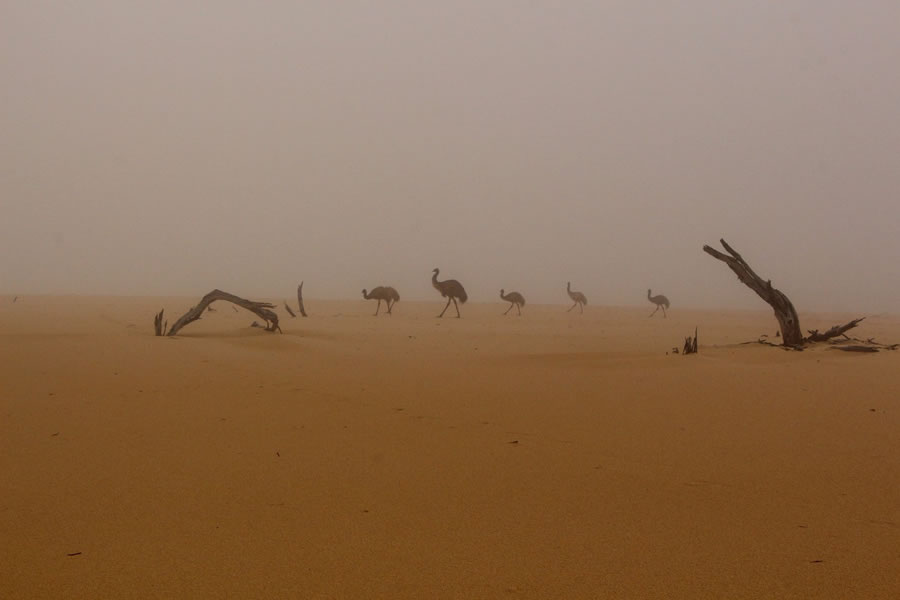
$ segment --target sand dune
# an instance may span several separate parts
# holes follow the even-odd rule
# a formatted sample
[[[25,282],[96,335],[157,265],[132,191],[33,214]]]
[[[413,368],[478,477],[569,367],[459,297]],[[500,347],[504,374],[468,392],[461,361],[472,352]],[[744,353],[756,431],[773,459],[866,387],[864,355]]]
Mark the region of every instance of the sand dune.
[[[507,303],[465,304],[462,319],[434,319],[444,304],[400,301],[391,316],[372,317],[374,302],[308,300],[309,319],[284,319],[282,336],[247,327],[254,317],[222,305],[174,339],[152,337],[152,314],[161,307],[177,318],[196,298],[21,297],[0,300],[0,597],[112,598],[177,597],[294,598],[900,598],[900,352],[858,355],[817,348],[800,353],[738,343],[777,329],[769,311],[701,311],[672,308],[667,319],[646,318],[653,308],[587,307],[583,316],[559,306],[527,305],[523,317],[501,316]],[[900,317],[878,316],[865,320],[859,335],[900,342]],[[666,354],[699,325],[701,354],[689,357]],[[807,328],[828,327],[849,315],[801,315]]]

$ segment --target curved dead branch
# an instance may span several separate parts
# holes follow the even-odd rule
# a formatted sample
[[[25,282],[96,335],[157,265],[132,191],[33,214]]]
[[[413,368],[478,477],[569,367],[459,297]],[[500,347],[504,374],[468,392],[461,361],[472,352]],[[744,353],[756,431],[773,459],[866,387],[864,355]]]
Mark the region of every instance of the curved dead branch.
[[[300,314],[301,312],[302,317],[307,317],[307,314],[305,310],[302,295],[303,282],[302,280],[297,289],[297,295]]]
[[[161,325],[163,316],[163,311],[157,314],[154,320],[156,335],[174,336],[185,326],[201,318],[207,307],[217,300],[230,302],[255,314],[266,322],[265,330],[272,332],[276,331],[281,332],[278,316],[272,309],[276,306],[270,303],[251,301],[220,290],[215,289],[204,296],[197,305],[193,307],[173,324],[167,333],[165,325]]]

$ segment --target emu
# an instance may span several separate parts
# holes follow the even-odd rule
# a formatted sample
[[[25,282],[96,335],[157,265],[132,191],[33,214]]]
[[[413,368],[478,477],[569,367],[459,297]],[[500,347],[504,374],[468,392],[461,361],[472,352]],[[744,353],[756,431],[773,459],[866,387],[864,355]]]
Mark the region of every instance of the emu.
[[[519,293],[514,291],[507,294],[504,293],[504,289],[500,289],[500,298],[511,303],[507,311],[502,314],[506,315],[514,305],[517,309],[518,315],[521,316],[521,312],[520,307],[525,306],[525,298]]]
[[[571,286],[570,282],[567,282],[567,293],[574,303],[566,312],[570,312],[578,304],[582,315],[583,313],[583,306],[587,304],[587,299],[585,295],[581,292],[571,290]]]
[[[399,294],[395,288],[388,286],[377,286],[368,294],[366,289],[362,289],[362,294],[365,299],[374,299],[378,300],[375,316],[379,315],[380,305],[382,300],[386,303],[387,309],[387,314],[391,316],[393,304],[400,300]]]
[[[666,296],[662,295],[651,296],[651,290],[648,288],[647,295],[648,300],[656,305],[656,309],[648,317],[648,318],[653,316],[661,307],[664,314],[664,319],[666,316],[666,310],[670,305],[669,301]]]
[[[461,318],[457,302],[457,298],[463,305],[467,300],[467,294],[462,285],[456,280],[452,280],[438,281],[437,277],[440,269],[436,268],[433,270],[432,283],[433,287],[439,291],[443,297],[449,298],[443,311],[438,315],[438,319],[442,317],[452,301],[456,309],[457,314],[457,318]]]

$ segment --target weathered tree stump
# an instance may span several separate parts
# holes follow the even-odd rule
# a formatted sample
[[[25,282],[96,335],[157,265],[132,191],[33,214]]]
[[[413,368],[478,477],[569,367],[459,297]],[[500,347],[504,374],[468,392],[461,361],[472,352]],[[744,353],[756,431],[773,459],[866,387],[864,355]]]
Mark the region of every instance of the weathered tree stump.
[[[185,326],[201,318],[205,310],[209,305],[218,300],[226,301],[251,311],[265,321],[265,330],[272,332],[277,331],[281,332],[278,316],[272,309],[276,306],[270,303],[251,301],[217,289],[205,295],[198,304],[193,307],[175,322],[171,328],[166,331],[167,322],[162,325],[163,313],[162,309],[156,316],[154,320],[154,325],[157,336],[174,336]]]
[[[798,315],[793,305],[784,293],[773,287],[770,280],[764,280],[756,274],[742,256],[726,243],[724,239],[720,239],[721,244],[728,253],[727,255],[707,245],[703,245],[704,252],[723,262],[737,275],[739,280],[754,291],[767,303],[772,307],[779,325],[783,346],[800,347],[808,343],[825,341],[857,326],[863,319],[856,319],[842,326],[835,326],[822,334],[811,330],[809,338],[804,338],[801,331]]]
[[[167,324],[167,320],[163,324],[164,310],[162,310],[155,316],[154,321],[155,336],[163,336],[166,334]]]
[[[691,354],[698,353],[698,330],[695,326],[695,332],[693,338],[690,336],[686,336],[684,344],[682,354]]]
[[[285,300],[284,302],[284,307],[291,317],[294,318],[297,316]]]

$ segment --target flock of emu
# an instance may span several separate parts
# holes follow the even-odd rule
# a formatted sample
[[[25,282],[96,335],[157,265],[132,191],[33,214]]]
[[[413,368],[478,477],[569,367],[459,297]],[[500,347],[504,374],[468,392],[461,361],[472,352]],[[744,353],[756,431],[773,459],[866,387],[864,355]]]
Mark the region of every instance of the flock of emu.
[[[724,239],[719,239],[726,253],[704,244],[703,251],[727,265],[738,277],[739,281],[751,289],[773,309],[778,322],[783,348],[801,350],[809,344],[827,341],[832,344],[844,344],[838,349],[859,352],[876,352],[882,349],[897,350],[900,344],[880,344],[872,339],[861,340],[847,336],[846,332],[861,323],[865,317],[855,319],[843,325],[836,325],[821,334],[818,330],[808,330],[809,336],[803,336],[796,310],[786,295],[772,285],[771,280],[764,280],[750,266]],[[203,297],[200,302],[179,318],[170,329],[162,309],[154,317],[154,328],[156,336],[174,336],[186,325],[200,319],[204,311],[212,311],[211,304],[219,300],[227,301],[246,309],[263,319],[267,331],[281,331],[275,305],[267,302],[253,302],[215,288]],[[468,296],[462,284],[456,280],[438,281],[439,269],[434,268],[431,285],[448,301],[438,317],[443,317],[452,302],[460,318],[459,303],[466,303]],[[389,286],[379,286],[370,291],[362,290],[363,298],[378,300],[375,316],[379,314],[382,300],[386,303],[388,315],[392,314],[393,305],[401,298],[397,290]],[[501,288],[500,297],[511,304],[504,313],[505,316],[515,306],[519,316],[526,299],[521,293],[514,291],[508,293]],[[664,319],[670,304],[665,295],[654,295],[648,288],[647,299],[657,307],[648,317],[652,317],[662,308]],[[582,293],[571,289],[571,283],[567,281],[567,294],[573,302],[567,313],[578,306],[582,314],[588,298]],[[698,351],[696,327],[694,336],[685,340],[685,353]],[[296,290],[300,314],[307,317],[302,297],[303,281]],[[296,315],[285,301],[285,308],[292,317]],[[264,327],[254,322],[253,326]],[[760,338],[759,343],[768,343]],[[833,341],[842,336],[843,340]]]
[[[458,281],[453,279],[438,281],[439,269],[435,267],[432,278],[432,285],[448,302],[437,317],[442,318],[452,301],[457,313],[457,318],[461,317],[457,300],[463,304],[469,299],[463,285]],[[361,293],[365,299],[377,299],[375,317],[379,314],[381,302],[385,302],[387,309],[386,314],[392,314],[393,305],[401,298],[396,289],[390,286],[377,286],[369,292],[364,288]],[[526,303],[524,296],[516,291],[507,293],[501,288],[500,293],[501,298],[511,304],[503,314],[507,315],[514,306],[517,310],[517,314],[521,316],[521,309]],[[582,314],[587,301],[585,294],[571,289],[571,283],[567,281],[567,293],[574,304],[566,311],[568,312],[578,306]],[[664,318],[671,303],[664,295],[651,296],[651,290],[648,289],[647,297],[650,302],[656,305],[656,309],[648,316],[652,317],[661,307]]]

